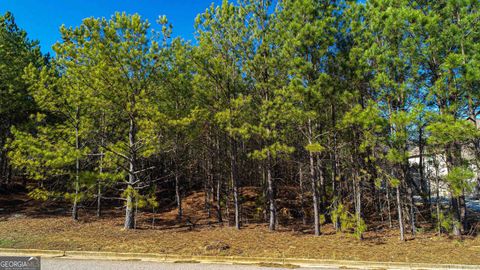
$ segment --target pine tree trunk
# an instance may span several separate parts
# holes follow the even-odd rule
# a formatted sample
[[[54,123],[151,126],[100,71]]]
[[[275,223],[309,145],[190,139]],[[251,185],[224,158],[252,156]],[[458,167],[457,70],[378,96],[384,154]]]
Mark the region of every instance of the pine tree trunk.
[[[392,223],[391,206],[390,201],[390,188],[388,183],[386,183],[386,192],[387,208],[388,214],[389,228],[393,228]]]
[[[10,135],[10,131],[8,127],[12,126],[11,125],[10,123],[7,123],[7,129],[5,130],[0,130],[0,137],[0,185],[5,184],[5,185],[9,183],[10,181],[11,175],[12,174],[8,172],[11,171],[11,167],[9,164],[8,150],[6,149],[5,144]]]
[[[416,215],[414,201],[413,193],[412,191],[412,187],[408,187],[407,189],[409,197],[410,211],[411,233],[413,237],[415,237],[416,231],[416,223],[415,225]]]
[[[439,184],[440,186],[439,180],[440,182],[439,171],[439,166],[434,161],[435,166],[435,170],[436,174],[435,173],[436,186],[435,191],[436,189],[436,201],[435,199],[436,207],[437,230],[439,236],[442,232],[441,224],[440,215],[440,191]]]
[[[96,213],[97,217],[101,217],[102,215],[102,202],[101,204],[102,196],[102,189],[101,182],[98,182],[97,191],[97,209]]]
[[[177,218],[180,222],[181,221],[183,217],[182,200],[179,179],[179,175],[178,168],[175,173],[175,196],[177,207]],[[175,166],[177,166],[176,164]]]
[[[320,228],[319,209],[319,201],[317,189],[317,182],[315,174],[314,161],[313,153],[309,152],[310,177],[311,181],[312,195],[313,199],[314,219],[314,232],[316,236],[320,236]]]
[[[454,219],[453,230],[453,235],[457,236],[461,236],[465,231],[465,218],[466,214],[465,199],[463,195],[457,196],[453,195],[453,192],[451,201],[453,215]]]
[[[133,195],[129,193],[127,196],[126,201],[126,214],[124,228],[127,229],[134,229],[135,217],[135,213],[133,207],[134,203],[134,199]],[[127,189],[133,190],[133,186],[132,185],[128,185]]]
[[[358,229],[361,225],[362,215],[361,199],[362,193],[361,189],[360,180],[358,176],[358,172],[355,172],[354,182],[355,194],[355,213],[356,217],[357,227]],[[363,234],[358,235],[359,239],[363,239]]]
[[[129,144],[130,156],[129,161],[128,184],[128,190],[130,190],[127,195],[126,202],[126,212],[124,228],[127,229],[134,229],[135,217],[135,212],[133,208],[134,201],[133,194],[135,180],[136,158],[136,152],[135,148],[136,140],[136,125],[135,118],[131,114],[129,124]]]
[[[238,188],[237,169],[236,157],[237,153],[237,147],[236,142],[235,140],[231,138],[230,140],[231,152],[230,160],[231,170],[231,178],[233,193],[234,205],[235,217],[234,215],[235,221],[235,227],[236,229],[240,229],[241,224],[240,223],[240,212]]]
[[[206,163],[206,167],[204,185],[204,208],[207,213],[207,217],[211,219],[211,188],[210,190],[211,184],[211,178],[210,171],[211,171],[210,167],[211,165],[209,161],[208,157],[205,157]]]
[[[419,127],[419,166],[420,180],[422,191],[422,196],[425,207],[429,209],[430,214],[431,216],[431,210],[430,191],[429,186],[427,181],[428,181],[425,176],[424,154],[423,132],[423,127]]]
[[[212,211],[215,203],[214,188],[213,176],[210,176],[210,184],[208,188],[209,188],[209,200],[208,217],[211,218],[212,216]]]
[[[222,186],[220,177],[217,177],[216,197],[216,201],[217,219],[219,224],[223,223],[222,213],[221,202],[221,186]]]
[[[101,217],[102,213],[102,207],[101,203],[102,197],[102,181],[100,176],[97,180],[97,209],[96,213],[97,217]],[[103,172],[103,150],[102,152],[101,150],[100,155],[99,174],[101,175]],[[102,144],[103,146],[103,141]]]
[[[453,217],[454,222],[453,223],[453,235],[457,236],[461,236],[463,229],[461,209],[459,196],[454,195],[453,190],[451,193],[451,213]],[[453,143],[445,147],[445,149],[448,174],[458,163],[456,159],[456,155],[455,150],[457,144]]]
[[[227,225],[230,226],[231,226],[230,211],[230,187],[227,187],[227,189],[225,193],[225,214],[227,221]]]
[[[306,214],[305,205],[304,191],[303,176],[302,164],[300,162],[299,169],[299,177],[300,195],[300,201],[302,220],[302,224],[305,225],[307,224]]]
[[[267,182],[268,188],[267,192],[269,204],[269,230],[272,231],[276,230],[276,213],[275,196],[274,185],[271,173],[271,159],[270,152],[267,152]]]
[[[404,225],[402,211],[401,199],[400,192],[400,185],[397,185],[396,190],[397,209],[398,214],[398,218],[400,233],[400,239],[401,241],[405,241],[404,230]]]
[[[12,182],[13,172],[13,168],[11,163],[10,165],[8,158],[6,161],[7,167],[6,178],[6,182],[7,184],[11,184]]]
[[[261,181],[262,193],[262,197],[268,200],[268,190],[267,175],[265,161],[260,167],[261,172],[261,176],[262,180]],[[263,205],[263,212],[262,210],[263,215],[263,219],[265,222],[269,222],[269,215],[268,210],[269,206],[267,205]]]
[[[460,215],[459,202],[458,197],[457,197],[452,194],[451,197],[451,204],[453,212],[454,221],[453,228],[453,235],[457,236],[461,236],[461,230]]]
[[[5,173],[4,166],[6,156],[5,151],[3,147],[4,143],[2,138],[2,134],[0,133],[0,187],[3,183],[4,184],[5,179],[4,177]],[[1,130],[0,130],[0,132],[4,132]]]
[[[79,177],[80,163],[78,155],[79,147],[80,147],[79,142],[79,125],[78,121],[79,115],[79,108],[77,108],[76,113],[76,118],[77,122],[75,124],[75,148],[77,152],[76,155],[77,155],[75,161],[75,193],[73,205],[72,210],[72,218],[74,221],[78,221],[78,206],[79,186]]]
[[[462,195],[460,196],[459,197],[460,218],[461,224],[461,229],[462,233],[465,233],[468,229],[467,213],[466,204],[465,198],[464,191],[462,191]]]
[[[97,180],[97,211],[96,213],[97,217],[101,217],[102,213],[102,183],[103,163],[104,155],[103,148],[99,148],[102,149],[100,152],[99,168],[99,172],[100,176]],[[101,141],[100,146],[103,147],[104,145],[105,132],[104,131],[105,125],[104,120],[105,122],[105,112],[102,112],[101,120],[102,126]]]
[[[325,209],[327,208],[326,204],[327,200],[326,195],[327,195],[325,187],[324,170],[321,165],[321,162],[320,155],[317,154],[316,157],[317,158],[316,163],[317,173],[318,171],[317,180],[317,184],[319,187],[318,199],[319,207],[319,215],[321,215],[325,214]]]
[[[217,216],[217,220],[219,224],[222,224],[223,222],[221,203],[221,198],[222,192],[221,194],[222,186],[222,177],[220,171],[220,164],[219,160],[220,154],[220,143],[218,137],[215,140],[215,146],[216,160],[215,158],[216,169],[214,172],[214,174],[216,178],[216,204]]]
[[[332,183],[333,203],[333,207],[334,211],[337,211],[339,202],[341,196],[340,181],[337,182],[338,173],[338,169],[339,163],[338,165],[337,141],[336,120],[336,109],[334,103],[332,103],[332,118],[331,116],[332,121],[333,131],[333,148],[332,179]],[[334,227],[337,233],[341,228],[340,219],[337,212],[335,216],[335,220],[333,220]]]

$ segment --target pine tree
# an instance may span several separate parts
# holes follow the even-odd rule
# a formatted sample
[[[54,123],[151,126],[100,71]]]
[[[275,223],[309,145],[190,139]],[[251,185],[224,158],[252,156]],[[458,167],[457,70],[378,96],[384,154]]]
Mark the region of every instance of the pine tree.
[[[77,77],[81,86],[92,91],[92,95],[102,98],[101,109],[112,113],[111,117],[106,118],[107,125],[116,127],[115,137],[108,137],[103,143],[102,148],[115,156],[117,165],[122,168],[127,178],[124,182],[125,186],[122,195],[126,201],[126,208],[125,229],[132,229],[135,225],[135,206],[142,197],[139,192],[146,180],[141,177],[146,168],[142,168],[140,160],[152,154],[150,150],[158,141],[154,135],[155,123],[148,117],[155,108],[151,101],[156,89],[155,80],[162,67],[162,63],[170,33],[167,21],[163,17],[159,21],[163,26],[163,41],[160,37],[161,33],[150,33],[150,24],[138,15],[128,15],[124,13],[117,13],[108,20],[104,18],[99,19],[91,18],[85,19],[80,27],[72,28],[61,27],[62,42],[56,45],[55,49],[59,57],[72,74]]]
[[[13,164],[20,169],[24,169],[28,176],[36,180],[54,179],[61,182],[66,180],[66,183],[59,183],[67,188],[67,192],[59,192],[55,190],[51,190],[41,183],[39,187],[30,192],[31,197],[45,199],[51,196],[63,195],[72,201],[72,220],[78,220],[78,205],[84,196],[81,190],[86,185],[89,178],[87,172],[81,170],[81,161],[85,159],[89,149],[83,140],[87,137],[89,131],[86,111],[88,106],[88,93],[80,91],[75,81],[70,79],[68,72],[60,75],[60,68],[56,64],[51,67],[44,67],[39,71],[31,64],[26,70],[26,77],[30,85],[29,90],[38,107],[40,112],[31,116],[34,123],[35,132],[24,131],[14,127],[13,134],[15,138],[11,144],[13,149],[11,156]]]
[[[242,136],[233,128],[238,126],[241,118],[234,111],[234,107],[243,99],[242,94],[246,89],[242,73],[246,54],[250,52],[244,43],[247,31],[244,21],[246,14],[245,7],[232,4],[225,0],[218,8],[213,5],[203,14],[199,15],[196,20],[199,44],[196,50],[195,60],[199,72],[197,79],[201,84],[206,86],[209,92],[200,92],[205,100],[203,105],[209,114],[211,124],[221,128],[228,144],[230,180],[232,188],[235,211],[235,227],[240,230],[239,176],[238,171],[238,141]]]
[[[35,104],[28,90],[28,84],[23,77],[24,69],[31,63],[37,68],[43,65],[44,60],[42,56],[37,42],[29,39],[26,32],[18,27],[12,13],[8,12],[0,16],[0,179],[8,182],[12,176],[12,169],[8,157],[9,148],[5,147],[7,140],[12,138],[10,129],[13,125],[19,127],[28,123],[29,115],[35,113],[37,109]]]
[[[326,204],[318,200],[325,200],[325,186],[321,168],[316,169],[314,160],[316,154],[319,159],[325,149],[326,137],[319,134],[327,134],[329,126],[328,113],[325,109],[330,109],[327,105],[334,93],[327,69],[328,51],[334,46],[336,29],[334,28],[335,18],[334,14],[337,10],[335,4],[327,4],[308,0],[304,1],[287,1],[283,2],[278,21],[278,32],[282,31],[281,37],[283,41],[281,57],[290,61],[286,67],[291,78],[290,85],[287,89],[292,92],[290,97],[292,104],[298,106],[297,112],[293,111],[290,113],[296,113],[295,118],[299,120],[299,131],[304,137],[304,146],[308,153],[309,172],[313,197],[314,221],[314,227],[315,235],[320,235],[320,213],[326,210],[318,208]],[[321,193],[319,197],[318,190],[319,183]]]

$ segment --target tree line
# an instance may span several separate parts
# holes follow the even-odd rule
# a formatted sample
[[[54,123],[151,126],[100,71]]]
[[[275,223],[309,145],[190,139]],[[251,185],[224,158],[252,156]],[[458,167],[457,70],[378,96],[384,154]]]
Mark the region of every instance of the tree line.
[[[290,188],[300,202],[293,218],[313,227],[316,236],[322,233],[322,224],[332,223],[337,231],[349,231],[361,238],[369,223],[379,221],[386,226],[398,228],[401,241],[408,230],[415,236],[419,216],[431,222],[438,232],[468,233],[469,225],[465,196],[475,189],[473,182],[480,153],[478,125],[480,77],[480,2],[476,0],[368,0],[364,3],[344,0],[329,1],[307,0],[240,0],[235,3],[225,0],[219,5],[213,4],[195,18],[195,41],[172,37],[173,28],[165,16],[160,16],[154,26],[137,14],[116,13],[110,18],[85,18],[78,27],[60,27],[61,40],[53,46],[55,56],[41,55],[37,41],[33,41],[17,26],[11,13],[0,16],[0,171],[2,181],[7,184],[14,175],[28,180],[29,195],[36,199],[62,198],[72,203],[72,219],[78,220],[78,207],[87,202],[96,202],[98,216],[102,215],[102,205],[105,200],[121,201],[125,209],[125,229],[134,229],[137,209],[154,209],[160,207],[159,189],[169,187],[167,195],[175,199],[180,223],[182,219],[182,198],[191,191],[205,190],[205,208],[221,222],[231,217],[233,227],[242,228],[242,187],[259,187],[258,212],[274,231],[279,223],[279,189]],[[448,187],[450,205],[439,204],[439,188],[442,184]],[[444,163],[448,172],[443,175],[437,172]],[[426,168],[436,168],[436,174]],[[409,161],[415,157],[419,164]]]

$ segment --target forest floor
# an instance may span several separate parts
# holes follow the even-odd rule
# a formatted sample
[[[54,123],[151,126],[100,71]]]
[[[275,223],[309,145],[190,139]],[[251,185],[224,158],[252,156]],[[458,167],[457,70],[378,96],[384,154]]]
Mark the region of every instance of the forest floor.
[[[175,209],[170,209],[156,214],[139,212],[137,219],[137,230],[123,230],[123,212],[119,210],[110,210],[101,218],[95,217],[94,213],[86,210],[80,211],[80,220],[74,223],[62,207],[56,208],[52,204],[38,203],[18,194],[0,195],[0,248],[27,248],[61,250],[103,251],[147,253],[164,253],[186,255],[208,255],[258,257],[279,257],[374,261],[468,264],[480,264],[480,237],[466,236],[461,239],[437,235],[429,230],[420,231],[413,240],[411,235],[406,242],[399,242],[398,230],[372,227],[364,235],[364,240],[358,240],[349,234],[335,233],[331,225],[322,226],[322,236],[314,237],[310,228],[298,224],[289,226],[280,226],[276,232],[269,232],[266,223],[248,223],[239,231],[226,225],[220,225],[214,222],[214,217],[209,218],[203,206],[203,193],[195,193],[187,197],[184,202],[185,215],[195,226],[188,226],[186,221],[177,222]]]

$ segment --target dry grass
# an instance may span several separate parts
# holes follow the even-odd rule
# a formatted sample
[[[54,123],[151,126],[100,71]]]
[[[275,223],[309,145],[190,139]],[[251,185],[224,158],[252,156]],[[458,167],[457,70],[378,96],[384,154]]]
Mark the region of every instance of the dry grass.
[[[363,242],[345,234],[335,234],[331,226],[323,226],[323,236],[314,237],[309,230],[295,229],[284,227],[275,232],[269,232],[265,224],[249,224],[239,231],[227,226],[222,226],[212,223],[213,219],[207,219],[202,204],[197,201],[204,197],[201,193],[190,196],[185,204],[186,215],[196,219],[197,225],[191,230],[187,225],[178,225],[175,221],[175,210],[155,214],[156,224],[152,229],[152,214],[143,213],[138,216],[138,230],[123,231],[123,213],[112,211],[102,218],[96,218],[83,212],[80,222],[74,222],[67,216],[47,215],[25,210],[22,215],[9,213],[0,216],[0,247],[102,251],[168,253],[191,255],[226,255],[268,257],[288,257],[353,260],[468,264],[480,264],[480,237],[468,237],[461,240],[425,233],[417,234],[416,239],[403,242],[399,242],[397,231],[393,230],[373,231],[366,232]]]

